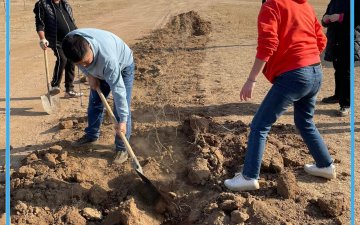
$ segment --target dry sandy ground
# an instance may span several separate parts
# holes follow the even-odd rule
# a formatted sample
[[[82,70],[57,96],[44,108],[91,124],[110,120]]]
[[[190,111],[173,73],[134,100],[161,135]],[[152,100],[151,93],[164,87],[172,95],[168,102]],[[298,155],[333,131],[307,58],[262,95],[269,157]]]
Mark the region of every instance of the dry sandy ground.
[[[34,2],[22,1],[12,1],[11,38],[11,135],[13,175],[12,193],[13,220],[19,224],[86,224],[139,224],[134,218],[138,216],[143,224],[158,224],[166,222],[176,224],[234,224],[249,216],[247,224],[348,224],[350,211],[345,207],[349,204],[350,176],[350,145],[349,118],[336,117],[337,105],[325,105],[318,102],[315,121],[336,161],[339,178],[330,182],[310,177],[301,170],[302,165],[311,160],[306,153],[306,149],[294,129],[291,109],[278,121],[270,136],[267,150],[270,156],[263,161],[262,191],[246,194],[227,193],[220,181],[233,175],[241,163],[248,125],[254,113],[270,86],[264,78],[260,78],[257,84],[254,97],[250,102],[239,103],[238,93],[252,64],[256,46],[256,18],[260,5],[259,1],[214,0],[210,1],[116,1],[72,1],[78,27],[94,27],[112,31],[133,47],[137,61],[137,78],[134,89],[133,106],[134,133],[131,143],[144,166],[145,174],[174,193],[177,209],[168,208],[165,213],[161,210],[156,211],[141,201],[137,194],[129,191],[138,184],[129,164],[122,167],[110,166],[112,137],[111,125],[104,124],[100,145],[93,149],[71,149],[69,142],[80,136],[85,125],[86,96],[81,107],[79,99],[62,99],[62,109],[55,115],[45,115],[39,98],[46,90],[43,58],[34,29],[32,8]],[[167,25],[173,16],[191,10],[197,11],[202,20],[211,22],[211,32],[203,35],[194,35],[188,25],[196,16],[189,14],[183,21],[179,16],[177,22]],[[324,66],[324,81],[318,100],[333,93],[333,68]],[[3,90],[0,94],[0,136],[4,137],[5,105]],[[104,217],[103,221],[85,216],[84,208],[97,209]],[[324,11],[328,1],[311,1],[319,17]],[[285,191],[296,195],[289,198],[276,188],[285,179]],[[200,131],[194,130],[193,121],[202,121],[205,127]],[[70,121],[69,129],[59,129],[59,121]],[[285,165],[286,175],[279,175],[278,171],[281,165]],[[337,202],[326,202],[327,197],[333,195]],[[0,79],[0,89],[5,90],[3,75]],[[0,70],[4,73],[4,60],[0,58]],[[150,32],[161,28],[165,29],[149,36]],[[0,150],[5,146],[3,137],[0,142]],[[81,88],[87,93],[88,87],[82,83]],[[333,207],[336,211],[326,210],[327,205]],[[122,221],[116,221],[113,217],[126,218]],[[198,25],[206,31],[205,22]],[[19,161],[34,151],[24,162]],[[1,150],[1,165],[5,153]],[[193,182],[194,178],[199,178],[199,183]],[[185,28],[181,28],[181,20],[185,24]],[[4,55],[4,49],[0,49],[0,54]],[[296,183],[292,178],[295,173]],[[2,36],[5,30],[1,27]],[[3,38],[0,44],[4,46]],[[188,207],[193,209],[191,214]]]

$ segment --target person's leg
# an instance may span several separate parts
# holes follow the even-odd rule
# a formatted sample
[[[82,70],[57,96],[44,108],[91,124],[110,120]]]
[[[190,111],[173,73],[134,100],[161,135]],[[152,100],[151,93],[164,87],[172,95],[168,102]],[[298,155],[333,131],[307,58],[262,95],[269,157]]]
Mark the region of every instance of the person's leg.
[[[69,60],[67,60],[65,67],[65,86],[66,92],[72,91],[74,88],[73,81],[74,83],[75,73],[75,65]]]
[[[276,79],[274,84],[261,104],[252,121],[250,127],[250,133],[248,139],[248,143],[243,170],[241,173],[237,173],[232,179],[227,179],[224,181],[224,185],[231,190],[236,191],[254,190],[259,189],[259,184],[257,180],[259,176],[262,159],[267,135],[272,125],[286,110],[293,102],[298,100],[309,93],[312,87],[313,82],[313,78],[308,75],[312,67],[310,66],[286,72]]]
[[[60,85],[62,78],[63,73],[67,59],[66,58],[62,51],[63,50],[58,50],[62,48],[57,47],[52,49],[56,58],[56,61],[53,73],[53,77],[51,82],[51,86],[54,87],[60,87]]]
[[[338,58],[334,57],[333,62],[334,74],[334,78],[335,86],[334,95],[328,97],[324,97],[321,101],[324,103],[332,104],[335,103],[339,103],[340,93],[342,88],[341,85],[341,74],[338,68],[339,64],[338,62]]]
[[[248,145],[242,174],[247,178],[257,179],[259,176],[262,159],[267,135],[272,125],[286,110],[293,102],[301,98],[311,90],[313,79],[314,78],[307,76],[312,67],[305,67],[299,69],[287,72],[277,78],[274,84],[261,104],[252,121],[250,127],[250,132],[248,140]]]
[[[350,61],[347,56],[343,56],[344,58],[338,62],[337,69],[339,72],[340,77],[341,75],[341,80],[340,85],[341,87],[339,95],[339,104],[341,108],[349,108],[350,106],[350,64],[349,66]]]
[[[101,99],[96,90],[91,89],[89,98],[88,113],[88,126],[89,127],[85,128],[86,137],[91,140],[97,140],[100,134],[100,127],[103,120],[103,117],[104,107],[102,103]],[[106,98],[108,96],[110,92],[110,88],[108,84],[104,81],[100,79],[100,89]]]
[[[345,39],[343,43],[341,43],[335,47],[334,52],[334,60],[333,64],[339,81],[338,80],[339,85],[338,89],[338,93],[340,109],[338,113],[339,116],[346,116],[349,114],[350,100],[350,51],[348,47],[346,47],[350,45],[349,40]]]
[[[338,99],[340,98],[340,94],[342,90],[341,81],[341,72],[339,70],[339,63],[337,58],[335,58],[333,62],[334,71],[335,85],[335,89],[334,96],[338,97],[336,98]]]
[[[248,139],[248,143],[243,170],[242,174],[247,178],[258,179],[266,140],[268,133],[270,130],[272,125],[286,110],[292,103],[291,99],[287,98],[286,94],[282,92],[280,87],[275,83],[266,96],[256,113],[250,125],[250,133]]]
[[[294,102],[294,120],[295,124],[299,131],[303,139],[315,161],[318,168],[322,168],[327,167],[331,165],[333,161],[325,144],[320,134],[313,121],[313,117],[315,109],[316,100],[317,94],[320,88],[322,81],[322,72],[320,66],[318,68],[314,68],[313,73],[308,75],[317,78],[315,79],[313,89],[310,93],[299,100]]]
[[[64,54],[62,49],[58,47],[58,51],[61,56],[62,54],[64,58],[65,70],[65,93],[64,97],[67,98],[79,97],[83,95],[83,93],[77,92],[74,90],[74,86],[73,84],[75,76],[75,65],[69,59],[68,61]]]
[[[135,69],[135,67],[134,62],[133,64],[125,68],[121,71],[122,78],[124,82],[126,90],[126,99],[127,101],[129,114],[126,126],[127,131],[125,137],[126,135],[127,140],[129,140],[131,135],[132,128],[131,123],[131,101],[133,84]],[[124,151],[126,150],[123,142],[122,142],[120,137],[116,136],[115,141],[116,151]],[[114,106],[114,113],[117,120],[119,121],[119,119],[115,105]]]

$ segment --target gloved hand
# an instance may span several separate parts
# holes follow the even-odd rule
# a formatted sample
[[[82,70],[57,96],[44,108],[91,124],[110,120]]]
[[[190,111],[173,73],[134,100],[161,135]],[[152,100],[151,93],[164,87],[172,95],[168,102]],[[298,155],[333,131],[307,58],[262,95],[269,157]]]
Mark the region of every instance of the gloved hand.
[[[333,22],[339,21],[340,19],[341,14],[333,14],[329,16],[330,21]]]
[[[39,43],[41,48],[44,50],[48,47],[49,43],[45,38],[43,39],[41,39]]]
[[[331,22],[330,19],[330,15],[325,14],[322,19],[324,23],[328,23]]]

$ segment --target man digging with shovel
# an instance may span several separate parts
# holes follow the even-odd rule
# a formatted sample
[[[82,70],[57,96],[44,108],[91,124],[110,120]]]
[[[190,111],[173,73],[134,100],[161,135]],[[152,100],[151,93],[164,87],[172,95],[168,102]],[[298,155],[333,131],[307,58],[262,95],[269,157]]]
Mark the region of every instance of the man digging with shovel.
[[[115,141],[115,156],[113,162],[115,164],[121,164],[127,160],[128,156],[124,143],[120,139],[122,132],[129,140],[131,133],[131,116],[130,107],[132,90],[134,75],[134,63],[132,51],[119,37],[107,31],[97,29],[88,28],[84,29],[78,29],[71,32],[65,37],[62,43],[62,48],[66,57],[79,67],[82,72],[87,76],[91,90],[89,97],[88,114],[88,126],[85,130],[85,135],[78,140],[74,142],[73,146],[80,146],[94,144],[100,136],[100,126],[102,122],[104,106],[97,90],[98,88],[106,98],[112,90],[114,101],[114,112],[117,122],[115,125],[116,134]]]

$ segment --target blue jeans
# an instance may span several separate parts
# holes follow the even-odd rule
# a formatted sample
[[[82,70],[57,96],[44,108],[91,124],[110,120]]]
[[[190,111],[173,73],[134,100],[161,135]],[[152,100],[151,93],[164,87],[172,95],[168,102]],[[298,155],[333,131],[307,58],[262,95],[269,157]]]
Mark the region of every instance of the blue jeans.
[[[103,120],[104,107],[100,98],[96,90],[91,90],[89,98],[88,111],[88,126],[85,130],[87,138],[94,140],[98,139],[100,134],[100,127]],[[129,114],[126,126],[127,131],[126,133],[126,137],[129,141],[131,133],[131,113],[130,109],[132,90],[134,75],[135,66],[133,62],[133,64],[125,68],[121,71],[121,75],[125,85],[126,91],[126,98],[129,109],[128,108]],[[111,90],[109,85],[104,80],[100,80],[100,89],[106,98],[107,98]],[[126,151],[124,144],[121,140],[121,138],[116,135],[115,138],[115,147],[116,151]],[[116,108],[114,103],[114,107],[113,112],[118,122],[119,119]]]
[[[249,178],[258,179],[267,136],[273,123],[286,111],[289,106],[294,105],[294,122],[310,152],[316,163],[316,166],[320,168],[330,166],[333,161],[325,144],[319,132],[315,126],[313,120],[317,94],[320,88],[322,81],[322,70],[320,65],[316,66],[309,66],[289,71],[284,73],[276,79],[273,85],[258,109],[251,123],[247,149],[243,170],[244,177]]]

